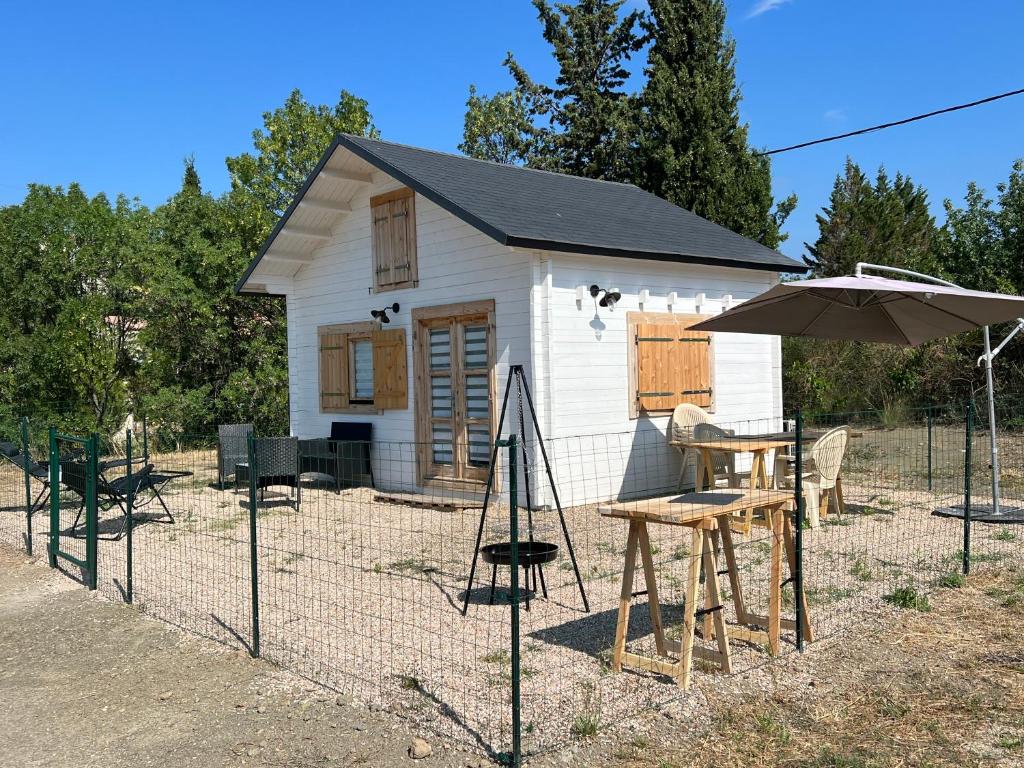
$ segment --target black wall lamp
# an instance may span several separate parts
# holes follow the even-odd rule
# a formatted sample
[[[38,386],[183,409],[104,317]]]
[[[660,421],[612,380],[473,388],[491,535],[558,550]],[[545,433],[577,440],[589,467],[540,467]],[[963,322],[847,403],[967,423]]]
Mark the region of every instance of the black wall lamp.
[[[374,319],[378,319],[381,323],[385,324],[390,323],[390,319],[387,315],[388,310],[396,314],[399,310],[399,305],[397,302],[380,310],[372,310],[371,315]]]
[[[613,289],[601,289],[598,285],[594,284],[589,287],[590,296],[595,299],[603,292],[604,296],[598,302],[601,307],[606,307],[610,310],[613,310],[615,305],[621,298],[621,293]]]

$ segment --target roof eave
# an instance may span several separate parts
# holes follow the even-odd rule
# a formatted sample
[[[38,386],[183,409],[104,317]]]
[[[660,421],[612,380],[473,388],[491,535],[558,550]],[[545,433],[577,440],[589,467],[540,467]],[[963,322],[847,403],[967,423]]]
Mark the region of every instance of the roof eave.
[[[256,256],[249,265],[243,275],[237,282],[235,286],[235,294],[244,294],[244,286],[260,262],[290,218],[304,196],[339,145],[340,135],[334,138],[304,182],[302,186],[284,213],[279,219],[261,246]]]
[[[554,241],[510,235],[507,239],[506,245],[521,248],[587,255],[596,255],[659,261],[757,270],[784,273],[797,273],[804,274],[810,271],[808,267],[785,257],[785,261],[773,262],[752,261],[701,255],[613,248],[583,244]]]

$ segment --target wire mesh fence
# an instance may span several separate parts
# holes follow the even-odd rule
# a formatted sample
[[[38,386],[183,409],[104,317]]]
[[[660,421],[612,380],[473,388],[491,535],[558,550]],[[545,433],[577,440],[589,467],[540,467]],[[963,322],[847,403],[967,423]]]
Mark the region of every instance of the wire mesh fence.
[[[513,469],[509,445],[500,445],[491,494],[450,483],[422,484],[419,472],[428,444],[264,437],[244,428],[189,436],[137,425],[97,440],[95,461],[97,589],[109,599],[128,602],[183,629],[253,653],[368,705],[386,709],[451,740],[489,753],[541,753],[671,701],[725,673],[747,672],[850,626],[871,610],[925,607],[932,588],[958,582],[968,546],[971,568],[995,567],[1022,559],[1016,528],[972,522],[968,541],[962,518],[934,515],[935,509],[962,509],[968,482],[976,503],[991,502],[985,416],[969,429],[966,405],[808,416],[798,425],[778,419],[639,426],[632,432],[544,440],[519,436]],[[51,551],[49,425],[0,419],[0,539],[11,545]],[[75,520],[84,495],[82,443],[57,439],[57,542],[77,560],[88,561],[83,519]],[[1024,453],[1019,447],[1024,402],[1005,399],[997,413],[1005,504],[1019,503],[1024,489]],[[798,485],[805,502],[800,527],[793,507]],[[509,564],[512,540],[518,541],[518,569]],[[704,486],[712,489],[694,500],[683,493]]]

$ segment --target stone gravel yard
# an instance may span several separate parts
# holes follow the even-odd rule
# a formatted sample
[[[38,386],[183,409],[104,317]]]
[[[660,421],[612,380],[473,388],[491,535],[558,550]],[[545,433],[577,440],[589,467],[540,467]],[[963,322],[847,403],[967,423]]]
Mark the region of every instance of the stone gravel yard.
[[[508,574],[500,572],[497,605],[486,604],[490,570],[480,564],[465,617],[460,614],[479,517],[476,509],[446,509],[389,502],[370,489],[335,491],[308,485],[298,511],[290,505],[288,489],[273,489],[259,506],[257,550],[261,656],[304,679],[366,707],[396,715],[410,733],[429,734],[440,750],[467,749],[483,756],[509,748],[511,728],[509,609],[501,588]],[[732,677],[696,665],[693,689],[683,694],[666,677],[632,672],[613,674],[609,665],[619,594],[626,525],[599,516],[596,503],[567,507],[566,516],[592,610],[584,613],[566,551],[545,572],[549,599],[535,599],[522,615],[523,741],[530,752],[543,753],[602,731],[614,738],[654,707],[692,708],[712,699],[761,689],[784,669],[799,668],[791,632],[785,636],[784,661],[773,660],[762,647],[734,641]],[[805,531],[805,583],[819,647],[928,594],[958,571],[961,523],[929,514],[934,507],[959,501],[956,432],[937,442],[947,454],[937,453],[934,491],[923,490],[919,466],[880,464],[879,456],[894,440],[881,431],[867,434],[851,456],[846,485],[847,515],[831,515],[819,529]],[[144,522],[133,536],[135,606],[171,624],[246,653],[253,645],[247,495],[216,486],[214,452],[192,451],[153,457],[158,467],[190,473],[167,484],[163,494],[178,520],[173,526]],[[685,531],[654,525],[651,536],[669,633],[681,623],[682,578],[689,555]],[[747,608],[766,610],[768,543],[764,529],[757,529],[738,546]],[[126,590],[126,540],[99,543],[99,592],[113,602],[123,602]],[[975,546],[982,565],[1019,561],[1020,543],[1004,529],[975,525]],[[641,653],[654,651],[642,595],[635,599],[629,647]],[[499,503],[489,517],[484,541],[507,540],[507,505]],[[535,512],[535,537],[563,545],[556,515]],[[45,518],[37,514],[36,551],[44,551]],[[120,520],[111,512],[104,517],[100,532],[115,530]],[[787,586],[783,605],[791,616],[793,595]],[[5,481],[0,485],[9,495],[18,484]],[[144,521],[154,507],[139,511]]]

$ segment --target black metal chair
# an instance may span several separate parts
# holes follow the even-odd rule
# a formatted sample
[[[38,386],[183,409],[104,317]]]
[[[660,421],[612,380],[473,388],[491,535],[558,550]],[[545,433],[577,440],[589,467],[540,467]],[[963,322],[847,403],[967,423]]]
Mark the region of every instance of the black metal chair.
[[[254,432],[252,424],[229,424],[218,426],[218,477],[222,491],[228,477],[235,479],[235,472],[238,465],[248,461],[248,438]]]
[[[340,493],[341,485],[341,477],[338,467],[337,455],[332,448],[330,441],[326,438],[298,439],[299,462],[300,474],[305,476],[307,482],[313,480],[319,483],[327,481],[335,487],[336,493]]]
[[[337,478],[339,485],[347,482],[348,487],[357,487],[362,484],[358,478],[368,475],[371,488],[375,488],[371,456],[373,424],[360,422],[332,422],[329,448],[337,455]]]
[[[20,446],[9,442],[0,442],[0,457],[14,465],[23,473],[27,471],[31,478],[43,486],[29,507],[30,515],[43,508],[47,501],[50,488],[49,466],[48,462],[39,462],[22,453]]]
[[[96,489],[97,503],[104,512],[116,506],[123,512],[122,522],[116,534],[112,536],[97,536],[103,540],[118,540],[126,533],[128,523],[127,504],[130,491],[133,499],[138,499],[142,491],[150,491],[150,499],[133,505],[133,514],[153,501],[157,501],[163,509],[167,519],[147,517],[145,521],[167,524],[174,524],[175,520],[158,489],[168,481],[171,477],[154,474],[154,464],[147,464],[140,470],[108,482],[100,473],[96,478]],[[61,461],[61,484],[81,499],[75,518],[70,530],[75,535],[85,507],[87,494],[87,462],[75,459]]]

